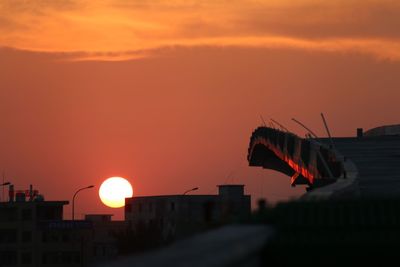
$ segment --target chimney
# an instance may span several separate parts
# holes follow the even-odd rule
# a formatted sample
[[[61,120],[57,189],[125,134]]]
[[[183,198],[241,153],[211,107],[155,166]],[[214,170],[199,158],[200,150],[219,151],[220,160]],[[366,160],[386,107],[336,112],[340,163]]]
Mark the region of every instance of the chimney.
[[[364,134],[363,133],[363,128],[357,128],[357,138],[361,139],[361,137],[362,139]]]

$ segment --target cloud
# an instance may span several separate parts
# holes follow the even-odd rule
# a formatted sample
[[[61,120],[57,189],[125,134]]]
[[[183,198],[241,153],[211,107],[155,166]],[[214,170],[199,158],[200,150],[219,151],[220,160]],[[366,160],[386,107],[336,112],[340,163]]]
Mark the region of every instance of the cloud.
[[[80,59],[121,60],[147,56],[164,47],[179,46],[238,46],[311,50],[337,52],[365,53],[382,59],[399,60],[400,29],[400,3],[388,0],[379,1],[363,0],[316,1],[308,0],[293,1],[285,0],[212,1],[178,0],[139,1],[105,0],[94,1],[84,0],[52,1],[48,0],[24,1],[20,0],[12,1],[5,0],[0,3],[0,28],[2,32],[0,39],[0,45],[25,50],[49,52],[63,52],[86,55]]]

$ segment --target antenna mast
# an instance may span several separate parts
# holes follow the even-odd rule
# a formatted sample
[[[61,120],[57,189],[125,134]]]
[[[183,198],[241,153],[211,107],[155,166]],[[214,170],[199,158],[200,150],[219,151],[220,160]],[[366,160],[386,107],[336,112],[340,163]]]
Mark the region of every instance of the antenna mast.
[[[326,130],[331,144],[332,148],[335,148],[331,135],[329,128],[326,121],[325,117],[323,113],[321,113],[321,116]]]
[[[291,132],[289,130],[277,121],[271,118],[271,121],[278,125],[280,128],[287,132]]]
[[[267,126],[265,121],[261,114],[259,115],[260,117],[264,127],[266,127]]]
[[[315,133],[302,123],[294,118],[292,118],[292,120],[301,126],[308,131],[309,134],[310,132],[310,135],[315,137],[316,139],[320,139],[319,138]]]

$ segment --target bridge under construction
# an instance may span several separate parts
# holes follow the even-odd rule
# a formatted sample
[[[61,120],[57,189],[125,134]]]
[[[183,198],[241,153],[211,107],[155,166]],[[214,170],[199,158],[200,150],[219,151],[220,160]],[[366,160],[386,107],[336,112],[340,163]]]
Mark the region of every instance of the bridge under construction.
[[[259,127],[252,134],[248,151],[248,161],[250,166],[257,166],[282,172],[290,177],[291,185],[306,184],[308,193],[304,197],[326,197],[359,195],[364,196],[400,196],[400,125],[376,127],[364,133],[360,128],[355,137],[318,138],[308,133],[307,138],[302,138],[284,129],[278,129],[271,127]]]

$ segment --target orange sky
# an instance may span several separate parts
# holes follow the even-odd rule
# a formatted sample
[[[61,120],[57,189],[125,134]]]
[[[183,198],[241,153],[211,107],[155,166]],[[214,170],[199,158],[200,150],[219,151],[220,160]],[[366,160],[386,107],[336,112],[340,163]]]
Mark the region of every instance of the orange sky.
[[[260,124],[259,115],[277,120],[300,135],[305,133],[289,120],[293,117],[300,119],[320,135],[324,134],[319,112],[324,111],[334,135],[353,135],[357,127],[369,128],[383,124],[398,123],[400,89],[400,5],[393,1],[314,1],[309,0],[291,1],[134,1],[110,0],[96,1],[2,0],[0,4],[0,143],[0,166],[18,189],[26,189],[31,182],[49,199],[70,199],[77,187],[94,183],[98,185],[108,176],[125,176],[131,181],[136,195],[178,194],[194,186],[200,187],[199,194],[216,193],[216,184],[231,182],[246,184],[247,192],[257,198],[262,195],[273,201],[300,194],[304,189],[290,188],[288,178],[270,171],[247,167],[247,147],[252,130]],[[111,212],[121,216],[122,212],[104,208],[97,196],[97,189],[79,195],[77,213]]]

